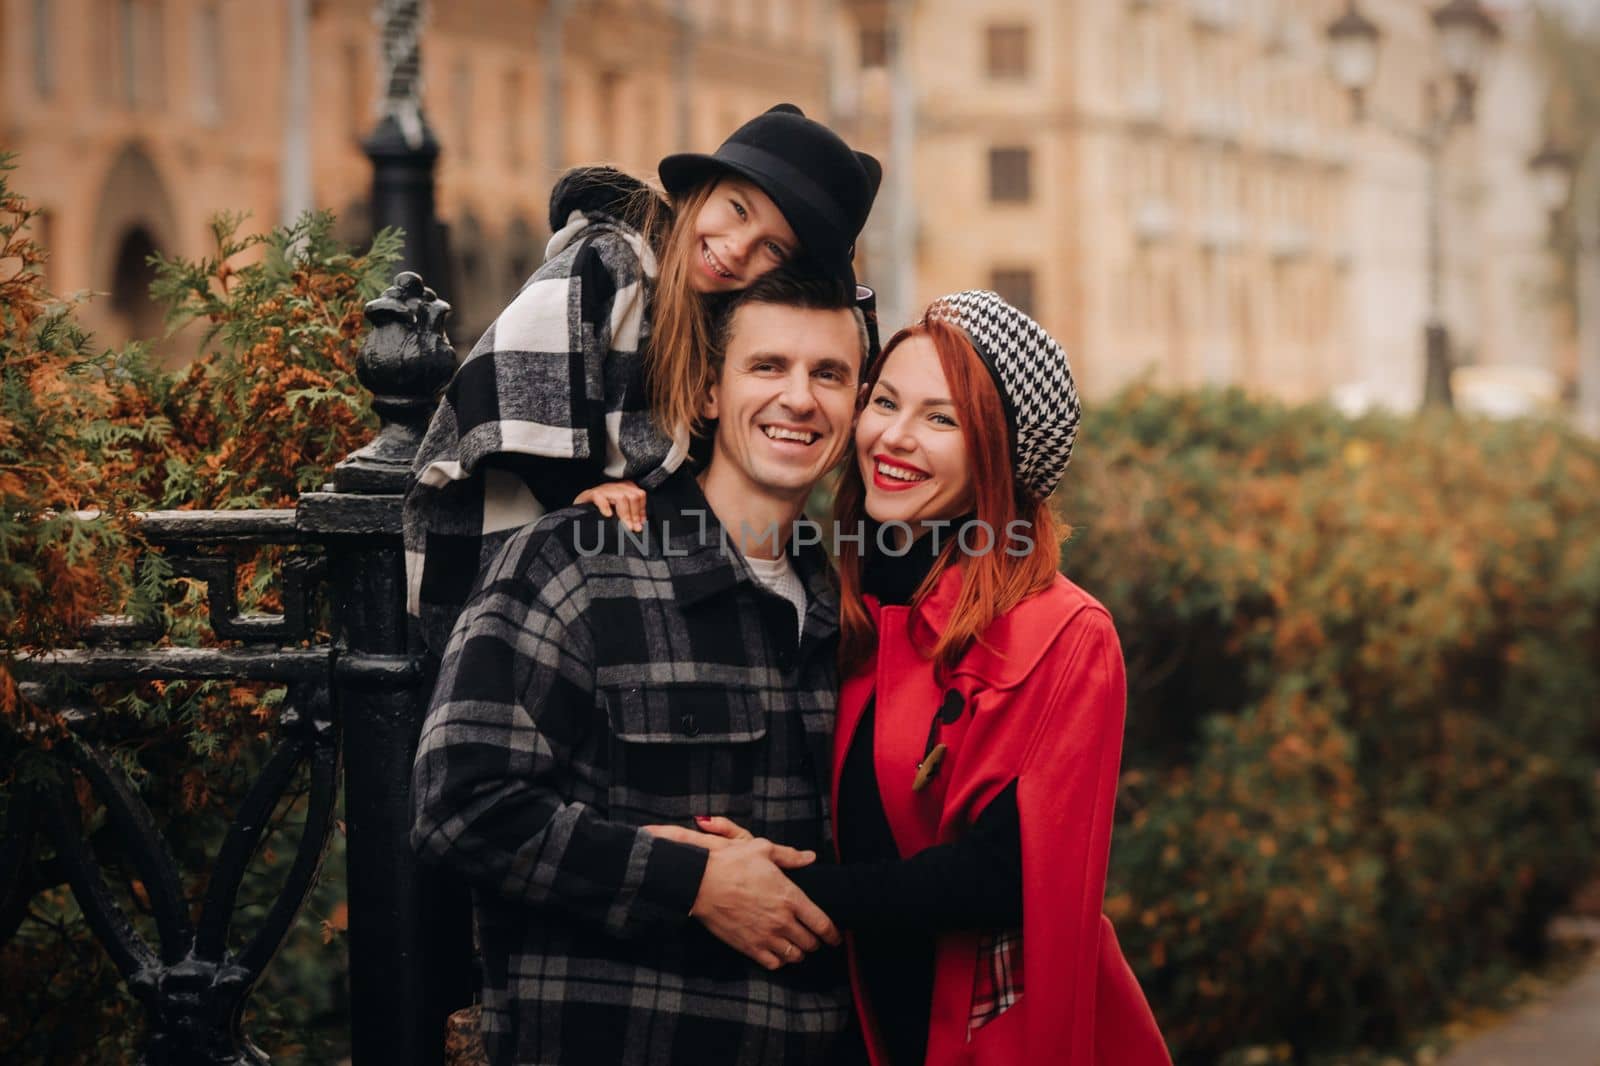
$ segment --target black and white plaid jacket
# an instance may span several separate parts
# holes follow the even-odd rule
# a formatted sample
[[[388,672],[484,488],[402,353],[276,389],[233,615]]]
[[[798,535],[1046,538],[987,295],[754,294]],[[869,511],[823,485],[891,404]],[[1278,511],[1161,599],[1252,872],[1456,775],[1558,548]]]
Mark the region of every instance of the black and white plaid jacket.
[[[793,605],[759,585],[722,533],[692,478],[682,471],[649,496],[647,534],[636,537],[588,507],[559,511],[515,535],[487,569],[451,636],[414,767],[414,847],[472,883],[484,967],[483,1028],[495,1064],[628,1064],[636,1066],[824,1063],[849,1010],[841,957],[826,948],[803,963],[768,973],[716,940],[688,915],[704,868],[703,850],[652,838],[638,827],[658,822],[693,826],[693,816],[721,812],[770,839],[830,856],[826,775],[836,699],[837,590],[825,557],[813,549],[795,556],[808,601],[799,642]]]
[[[677,467],[686,455],[687,435],[669,441],[651,419],[643,369],[656,267],[655,257],[631,219],[642,183],[610,168],[592,167],[569,172],[552,191],[548,258],[478,341],[448,387],[418,451],[404,505],[408,613],[419,619],[428,647],[438,654],[478,573],[517,529],[538,519],[548,507],[568,506],[578,491],[609,479],[628,478],[649,489]],[[544,462],[543,473],[555,489],[542,504],[529,483],[529,459]],[[551,462],[567,466],[556,474]]]

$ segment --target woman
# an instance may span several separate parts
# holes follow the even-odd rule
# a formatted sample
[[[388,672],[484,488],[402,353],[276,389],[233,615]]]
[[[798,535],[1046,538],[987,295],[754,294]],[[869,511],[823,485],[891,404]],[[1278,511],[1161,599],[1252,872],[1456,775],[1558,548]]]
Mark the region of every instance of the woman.
[[[868,374],[856,434],[856,461],[837,493],[836,518],[844,532],[867,526],[866,550],[841,537],[842,685],[834,753],[834,830],[842,866],[811,866],[788,875],[850,935],[852,984],[873,1066],[962,1063],[1168,1064],[1166,1047],[1107,920],[1101,914],[1123,724],[1125,683],[1119,643],[1106,610],[1057,571],[1059,537],[1047,500],[1069,462],[1080,407],[1064,351],[1038,324],[991,292],[965,292],[936,301],[918,324],[897,334]],[[724,819],[708,819],[701,827],[726,836],[739,835]]]
[[[404,506],[408,612],[419,619],[428,648],[438,655],[478,574],[513,531],[588,491],[607,516],[615,510],[642,529],[642,494],[682,464],[710,375],[706,356],[716,301],[787,262],[854,284],[850,257],[881,180],[881,167],[792,105],[781,104],[739,127],[714,154],[668,155],[657,168],[671,206],[635,179],[608,167],[581,168],[565,175],[552,191],[547,259],[479,340],[447,389],[418,452]],[[624,478],[631,484],[596,489]]]

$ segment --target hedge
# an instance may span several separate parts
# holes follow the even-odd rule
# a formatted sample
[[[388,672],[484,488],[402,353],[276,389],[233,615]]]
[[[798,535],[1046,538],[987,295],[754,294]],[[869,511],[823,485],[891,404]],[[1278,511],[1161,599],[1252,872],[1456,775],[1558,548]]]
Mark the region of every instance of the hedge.
[[[42,748],[68,741],[56,717],[22,699],[9,668],[19,654],[68,641],[92,614],[119,606],[168,613],[172,643],[207,642],[203,587],[179,580],[172,595],[158,555],[137,565],[139,536],[132,509],[290,506],[299,492],[322,483],[334,463],[367,440],[378,422],[352,370],[364,322],[362,308],[391,274],[400,242],[387,231],[360,257],[332,241],[333,216],[317,213],[269,233],[240,236],[242,218],[222,215],[213,223],[214,252],[196,261],[158,260],[155,294],[169,306],[169,321],[201,344],[198,359],[179,372],[165,372],[146,358],[143,344],[105,351],[75,324],[76,304],[47,292],[40,269],[45,253],[28,235],[32,209],[7,186],[8,158],[0,153],[0,826],[16,784],[41,771]],[[262,763],[284,693],[256,684],[152,683],[99,690],[105,744],[142,793],[186,874],[185,889],[196,903],[234,807]],[[135,1062],[142,1014],[89,931],[46,847],[20,871],[27,906],[0,905],[0,1062]],[[282,1063],[339,1061],[345,1048],[342,839],[336,837],[321,883],[252,999],[245,1029]],[[291,860],[305,805],[301,779],[274,811],[239,897],[235,937],[257,928]],[[78,790],[85,829],[114,895],[152,943],[148,898],[119,842],[102,829],[106,813],[85,787]],[[240,566],[242,604],[247,611],[278,609],[273,547]]]
[[[1077,531],[1064,550],[1064,571],[1105,601],[1118,621],[1129,665],[1130,699],[1119,822],[1107,905],[1180,1059],[1204,1062],[1253,1046],[1299,1061],[1357,1045],[1394,1046],[1482,986],[1539,957],[1545,921],[1594,870],[1600,640],[1600,446],[1554,424],[1482,422],[1442,415],[1349,421],[1322,407],[1286,407],[1228,392],[1165,394],[1139,387],[1091,412],[1058,506]]]

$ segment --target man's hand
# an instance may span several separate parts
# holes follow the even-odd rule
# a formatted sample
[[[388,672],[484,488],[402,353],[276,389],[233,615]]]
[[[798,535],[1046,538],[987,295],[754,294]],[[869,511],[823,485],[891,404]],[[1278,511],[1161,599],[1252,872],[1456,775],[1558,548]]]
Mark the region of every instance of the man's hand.
[[[709,856],[698,894],[690,911],[712,934],[770,971],[800,960],[824,941],[838,946],[841,937],[830,919],[782,873],[782,869],[807,865],[815,859],[814,852],[802,852],[761,839],[733,841],[714,837]],[[671,837],[700,835],[680,829]]]
[[[647,493],[632,481],[623,480],[614,482],[606,482],[587,489],[575,498],[574,506],[593,502],[604,517],[616,516],[635,533],[643,532]]]

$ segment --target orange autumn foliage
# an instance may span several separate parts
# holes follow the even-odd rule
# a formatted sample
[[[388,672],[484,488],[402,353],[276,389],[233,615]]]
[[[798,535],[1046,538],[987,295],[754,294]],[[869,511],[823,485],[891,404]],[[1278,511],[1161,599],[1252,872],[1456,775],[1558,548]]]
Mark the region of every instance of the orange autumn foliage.
[[[1264,1049],[1289,1048],[1299,1061],[1360,1047],[1392,1048],[1538,955],[1546,920],[1596,869],[1600,814],[1594,787],[1600,749],[1600,445],[1552,422],[1493,423],[1446,416],[1346,420],[1325,407],[1286,407],[1233,392],[1162,394],[1139,388],[1086,413],[1084,437],[1056,505],[1077,531],[1062,568],[1108,604],[1124,642],[1130,688],[1124,777],[1107,912],[1138,916],[1123,926],[1123,943],[1178,1054],[1243,1061]]]
[[[364,328],[362,306],[388,279],[398,238],[384,233],[365,256],[354,255],[332,241],[332,216],[317,215],[264,235],[239,237],[237,216],[215,221],[215,253],[196,262],[161,261],[155,288],[192,344],[204,330],[198,359],[176,374],[153,367],[139,346],[104,352],[75,324],[72,305],[47,293],[38,268],[44,252],[26,236],[27,206],[7,188],[0,164],[0,819],[21,766],[37,765],[58,721],[21,697],[10,667],[35,649],[72,645],[94,615],[126,609],[166,612],[169,644],[213,644],[199,585],[169,579],[157,561],[142,562],[134,511],[154,509],[293,506],[297,493],[320,484],[337,461],[367,440],[377,424],[353,371]],[[107,753],[126,771],[183,863],[186,895],[196,907],[233,807],[259,768],[285,693],[259,684],[154,683],[102,687],[86,695],[105,711]],[[133,1007],[63,888],[36,893],[19,929],[0,941],[0,1061],[32,1062],[44,1036],[51,1056],[78,1061],[132,1061],[141,1030]],[[319,886],[296,935],[264,980],[280,988],[256,997],[251,1033],[278,1052],[306,1039],[306,1020],[327,1014],[329,982],[304,977],[338,972],[343,956],[322,952],[312,912],[328,914],[343,887],[335,875]],[[247,878],[246,897],[269,894],[293,856],[305,813],[304,794],[292,790],[275,811]],[[238,596],[243,611],[274,610],[280,549],[267,548],[239,559]],[[96,844],[103,870],[134,913],[148,906],[147,893],[102,833]],[[102,816],[95,795],[76,777],[73,790],[88,827]]]

